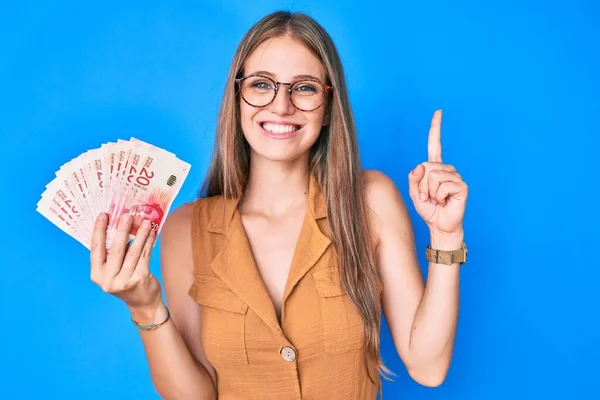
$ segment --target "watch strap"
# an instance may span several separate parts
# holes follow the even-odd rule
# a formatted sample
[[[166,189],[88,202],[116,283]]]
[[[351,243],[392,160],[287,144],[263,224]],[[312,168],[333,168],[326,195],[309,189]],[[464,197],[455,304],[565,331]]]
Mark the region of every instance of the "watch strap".
[[[444,250],[432,249],[431,246],[427,246],[426,251],[426,257],[429,262],[440,264],[451,265],[454,263],[464,264],[467,260],[467,249],[465,244],[463,242],[463,246],[459,249],[450,251]]]

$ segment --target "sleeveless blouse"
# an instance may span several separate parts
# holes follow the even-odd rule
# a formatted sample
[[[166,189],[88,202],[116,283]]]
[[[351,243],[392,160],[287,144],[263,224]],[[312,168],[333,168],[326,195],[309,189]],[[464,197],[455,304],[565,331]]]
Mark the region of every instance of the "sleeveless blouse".
[[[362,400],[375,399],[381,384],[376,365],[365,358],[363,321],[340,284],[338,265],[326,213],[325,198],[315,178],[310,178],[307,210],[295,249],[284,292],[280,322],[255,262],[238,209],[239,199],[226,199],[221,195],[194,201],[192,228],[192,239],[195,280],[188,293],[201,306],[201,340],[206,356],[216,370],[218,396],[219,400],[247,399],[276,400]]]

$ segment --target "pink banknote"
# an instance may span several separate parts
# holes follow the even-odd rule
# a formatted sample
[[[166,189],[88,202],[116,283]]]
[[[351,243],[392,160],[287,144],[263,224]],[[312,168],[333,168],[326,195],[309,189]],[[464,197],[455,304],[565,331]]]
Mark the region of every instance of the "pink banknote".
[[[147,219],[151,222],[151,227],[159,234],[173,203],[189,173],[191,167],[189,163],[181,160],[172,153],[135,138],[103,144],[100,148],[89,150],[60,167],[55,178],[46,187],[35,209],[48,220],[81,243],[90,249],[94,220],[100,212],[105,212],[110,216],[107,231],[107,248],[110,248],[120,218],[127,213],[133,216],[133,224],[129,234],[130,239],[134,238],[142,222]]]

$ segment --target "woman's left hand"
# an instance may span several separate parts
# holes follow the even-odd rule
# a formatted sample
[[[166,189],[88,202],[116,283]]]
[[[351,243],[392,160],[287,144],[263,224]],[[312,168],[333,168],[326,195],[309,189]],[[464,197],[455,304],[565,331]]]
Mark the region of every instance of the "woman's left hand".
[[[417,212],[424,220],[428,226],[431,234],[447,235],[452,234],[462,234],[463,230],[462,226],[468,192],[468,186],[453,166],[442,163],[441,129],[442,111],[438,109],[433,116],[429,133],[428,146],[428,161],[420,164],[409,173],[409,193]]]

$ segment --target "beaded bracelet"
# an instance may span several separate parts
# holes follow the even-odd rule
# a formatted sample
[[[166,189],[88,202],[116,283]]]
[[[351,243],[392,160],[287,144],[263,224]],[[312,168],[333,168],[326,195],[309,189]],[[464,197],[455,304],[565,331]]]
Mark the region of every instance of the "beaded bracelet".
[[[170,313],[169,309],[165,305],[165,307],[167,311],[167,315],[164,321],[161,322],[156,324],[143,325],[131,318],[132,323],[141,331],[153,330],[161,326],[167,322],[170,318]]]

